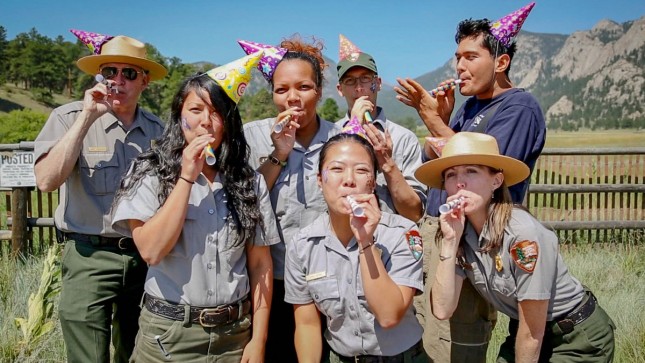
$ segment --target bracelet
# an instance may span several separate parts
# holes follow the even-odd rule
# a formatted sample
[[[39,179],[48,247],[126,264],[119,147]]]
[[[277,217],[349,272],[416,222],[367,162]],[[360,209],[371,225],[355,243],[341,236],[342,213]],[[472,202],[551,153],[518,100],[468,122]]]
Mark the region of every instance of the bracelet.
[[[374,245],[376,241],[375,242],[375,237],[373,237],[373,240],[365,246],[361,247],[359,251],[359,254],[363,254],[365,250],[369,248]]]
[[[180,179],[190,184],[195,184],[195,181],[192,181],[180,175],[179,178]]]
[[[286,161],[281,161],[276,157],[272,154],[269,154],[268,157],[267,156],[269,162],[274,165],[284,167],[288,164],[287,163]]]
[[[445,256],[440,254],[439,257],[440,261],[444,261],[451,258],[452,256],[453,255],[449,255]]]

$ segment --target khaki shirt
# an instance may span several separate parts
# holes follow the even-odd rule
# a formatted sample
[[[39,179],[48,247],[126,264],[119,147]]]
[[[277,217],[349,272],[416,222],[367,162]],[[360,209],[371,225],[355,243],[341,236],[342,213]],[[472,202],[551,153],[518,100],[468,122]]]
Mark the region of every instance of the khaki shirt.
[[[465,241],[464,247],[466,268],[456,267],[457,274],[470,280],[478,292],[498,310],[518,321],[518,301],[529,300],[549,300],[547,321],[563,317],[581,302],[584,297],[582,284],[570,274],[560,254],[557,236],[527,212],[520,209],[515,208],[506,228],[503,243],[500,249],[501,272],[496,266],[497,253],[485,254],[477,251],[486,243],[489,228],[485,225],[480,238],[469,223],[464,231]],[[533,241],[537,243],[538,256],[533,272],[526,272],[515,262],[510,252],[512,245],[521,241]]]
[[[373,122],[375,126],[383,132],[387,130],[391,136],[393,145],[392,152],[392,157],[397,166],[401,171],[406,181],[412,188],[419,197],[421,202],[421,212],[425,208],[427,196],[427,187],[421,183],[415,178],[414,173],[418,167],[422,165],[422,150],[420,142],[413,132],[387,119],[382,108],[378,107],[378,114]],[[392,213],[398,213],[394,205],[384,174],[379,172],[376,179],[376,193],[378,197],[381,211]],[[341,128],[350,120],[346,114],[342,119],[335,123]]]
[[[164,126],[160,119],[139,107],[133,124],[129,130],[124,129],[121,122],[111,113],[106,113],[93,123],[85,136],[79,158],[74,168],[59,190],[60,202],[55,212],[54,220],[57,227],[63,231],[112,237],[119,236],[112,228],[110,210],[114,195],[119,186],[122,177],[128,169],[133,159],[150,148],[151,141],[161,136]],[[83,108],[83,102],[77,101],[59,107],[52,111],[49,118],[35,141],[35,160],[47,154],[65,134],[76,120]]]
[[[338,128],[333,123],[319,119],[320,126],[309,147],[305,148],[296,143],[287,160],[287,165],[283,167],[270,193],[272,204],[278,224],[278,229],[283,243],[272,246],[271,250],[274,270],[274,278],[283,279],[284,273],[285,243],[289,243],[298,231],[311,223],[322,213],[326,211],[327,207],[320,189],[317,184],[318,164],[320,150],[327,140],[339,132]],[[275,117],[244,124],[244,133],[250,147],[250,154],[249,163],[253,168],[257,169],[274,149],[270,136]]]
[[[149,267],[145,284],[145,292],[151,295],[174,303],[205,307],[211,307],[235,302],[250,293],[249,277],[244,243],[239,243],[237,247],[233,246],[237,232],[230,212],[227,206],[229,201],[218,173],[212,190],[202,173],[191,188],[186,216],[179,239],[169,253],[156,265]],[[148,175],[131,195],[120,200],[114,211],[114,228],[123,235],[131,236],[128,220],[133,219],[145,222],[151,219],[160,207],[158,197],[159,182],[157,177]],[[257,225],[254,241],[246,242],[259,246],[271,245],[279,242],[275,221],[269,199],[266,184],[260,174],[256,174],[255,181],[258,204],[264,223],[264,229]]]

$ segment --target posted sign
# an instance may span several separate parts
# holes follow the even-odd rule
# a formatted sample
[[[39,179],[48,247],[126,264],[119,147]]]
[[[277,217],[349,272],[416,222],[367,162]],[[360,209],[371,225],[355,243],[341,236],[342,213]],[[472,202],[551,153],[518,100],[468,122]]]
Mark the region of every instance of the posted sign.
[[[27,187],[36,185],[34,170],[34,152],[6,152],[0,153],[0,187]]]

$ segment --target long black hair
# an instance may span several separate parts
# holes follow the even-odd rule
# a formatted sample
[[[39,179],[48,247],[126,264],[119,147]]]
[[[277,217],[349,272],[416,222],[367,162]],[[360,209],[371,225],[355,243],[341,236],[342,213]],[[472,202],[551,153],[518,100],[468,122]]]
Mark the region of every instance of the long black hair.
[[[243,133],[242,122],[237,106],[217,83],[204,73],[184,79],[172,102],[170,117],[162,135],[149,150],[140,154],[134,162],[132,167],[115,196],[114,206],[121,197],[133,195],[145,175],[156,175],[159,181],[158,200],[163,205],[179,179],[183,150],[187,143],[182,130],[181,113],[186,97],[193,91],[206,102],[207,93],[214,110],[220,114],[224,123],[223,140],[215,153],[217,160],[215,166],[220,175],[229,201],[228,206],[237,229],[239,238],[233,245],[238,246],[246,241],[255,237],[255,229],[258,223],[263,227],[263,220],[257,204],[257,196],[255,188],[255,172],[248,164],[249,152],[247,142]]]

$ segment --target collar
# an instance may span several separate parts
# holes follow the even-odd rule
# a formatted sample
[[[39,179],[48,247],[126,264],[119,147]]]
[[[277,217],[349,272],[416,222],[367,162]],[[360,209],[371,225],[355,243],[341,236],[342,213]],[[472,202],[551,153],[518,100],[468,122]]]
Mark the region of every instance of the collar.
[[[101,116],[98,121],[100,121],[102,127],[106,132],[110,129],[114,128],[118,125],[124,129],[121,121],[111,112],[107,112],[107,113]],[[141,129],[142,133],[147,136],[148,133],[145,127],[143,127],[143,121],[146,117],[139,106],[138,105],[135,114],[133,125],[125,132],[129,132],[137,128]]]

